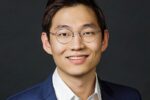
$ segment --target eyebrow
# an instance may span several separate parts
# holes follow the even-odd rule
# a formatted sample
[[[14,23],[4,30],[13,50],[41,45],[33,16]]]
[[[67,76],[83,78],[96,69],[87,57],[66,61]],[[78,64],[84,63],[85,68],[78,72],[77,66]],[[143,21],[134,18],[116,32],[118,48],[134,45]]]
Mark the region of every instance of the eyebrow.
[[[92,23],[87,23],[89,24],[84,24],[81,28],[81,29],[90,28],[94,28],[95,30],[96,26],[96,25]]]
[[[59,25],[54,29],[64,29],[62,28],[70,29],[71,27],[67,25]]]
[[[82,25],[80,29],[80,30],[88,28],[95,28],[93,29],[97,28],[95,24],[91,23],[87,23],[87,24]],[[62,28],[68,29],[72,29],[70,26],[66,25],[59,25],[54,29],[64,29]]]

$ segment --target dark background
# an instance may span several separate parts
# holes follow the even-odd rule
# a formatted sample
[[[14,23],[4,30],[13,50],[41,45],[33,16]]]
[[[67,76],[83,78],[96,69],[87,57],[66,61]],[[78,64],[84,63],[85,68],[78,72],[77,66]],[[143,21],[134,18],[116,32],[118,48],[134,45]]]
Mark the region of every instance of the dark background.
[[[47,0],[0,0],[0,100],[5,100],[9,96],[43,80],[47,77],[49,73],[53,71],[55,66],[51,57],[49,56],[43,51],[40,39],[41,27],[41,21],[44,8]],[[98,67],[97,74],[106,80],[117,83],[130,86],[138,89],[141,93],[144,100],[150,100],[150,58],[149,60],[150,54],[150,11],[149,0],[97,0],[99,4],[103,10],[106,18],[110,33],[110,40],[109,47],[103,56],[102,60]]]

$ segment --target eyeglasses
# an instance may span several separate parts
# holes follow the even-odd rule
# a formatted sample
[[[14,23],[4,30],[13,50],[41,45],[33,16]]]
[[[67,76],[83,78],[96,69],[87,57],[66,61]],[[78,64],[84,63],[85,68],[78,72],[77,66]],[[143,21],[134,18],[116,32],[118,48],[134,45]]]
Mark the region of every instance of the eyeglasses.
[[[63,44],[67,44],[67,43],[71,42],[71,41],[75,35],[75,33],[67,29],[62,29],[60,30],[55,33],[50,32],[50,34],[55,35],[58,41],[59,42]],[[96,31],[95,29],[88,29],[83,31],[82,31],[78,33],[81,38],[83,41],[88,43],[94,41],[97,37],[97,33],[102,32],[100,30]]]

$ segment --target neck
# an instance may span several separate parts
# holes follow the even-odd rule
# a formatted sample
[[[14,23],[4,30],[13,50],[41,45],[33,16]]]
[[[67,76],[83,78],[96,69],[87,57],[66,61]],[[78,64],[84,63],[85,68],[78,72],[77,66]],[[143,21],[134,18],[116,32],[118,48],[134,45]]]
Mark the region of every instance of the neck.
[[[87,100],[88,97],[93,93],[94,93],[95,87],[96,77],[95,70],[92,71],[86,74],[78,76],[68,75],[64,73],[59,70],[58,71],[58,72],[63,81],[67,84],[70,89],[79,97],[82,99],[80,100]]]

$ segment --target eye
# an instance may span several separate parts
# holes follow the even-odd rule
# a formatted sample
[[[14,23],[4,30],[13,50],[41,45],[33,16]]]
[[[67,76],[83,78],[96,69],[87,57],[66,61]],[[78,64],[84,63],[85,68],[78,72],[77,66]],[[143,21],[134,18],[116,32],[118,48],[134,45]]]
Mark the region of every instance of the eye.
[[[83,32],[82,35],[85,36],[91,36],[95,35],[95,32]]]
[[[70,35],[67,33],[60,33],[56,36],[62,37],[66,37]]]
[[[57,32],[57,37],[66,38],[71,36],[71,32],[67,31],[63,31],[65,30]]]

